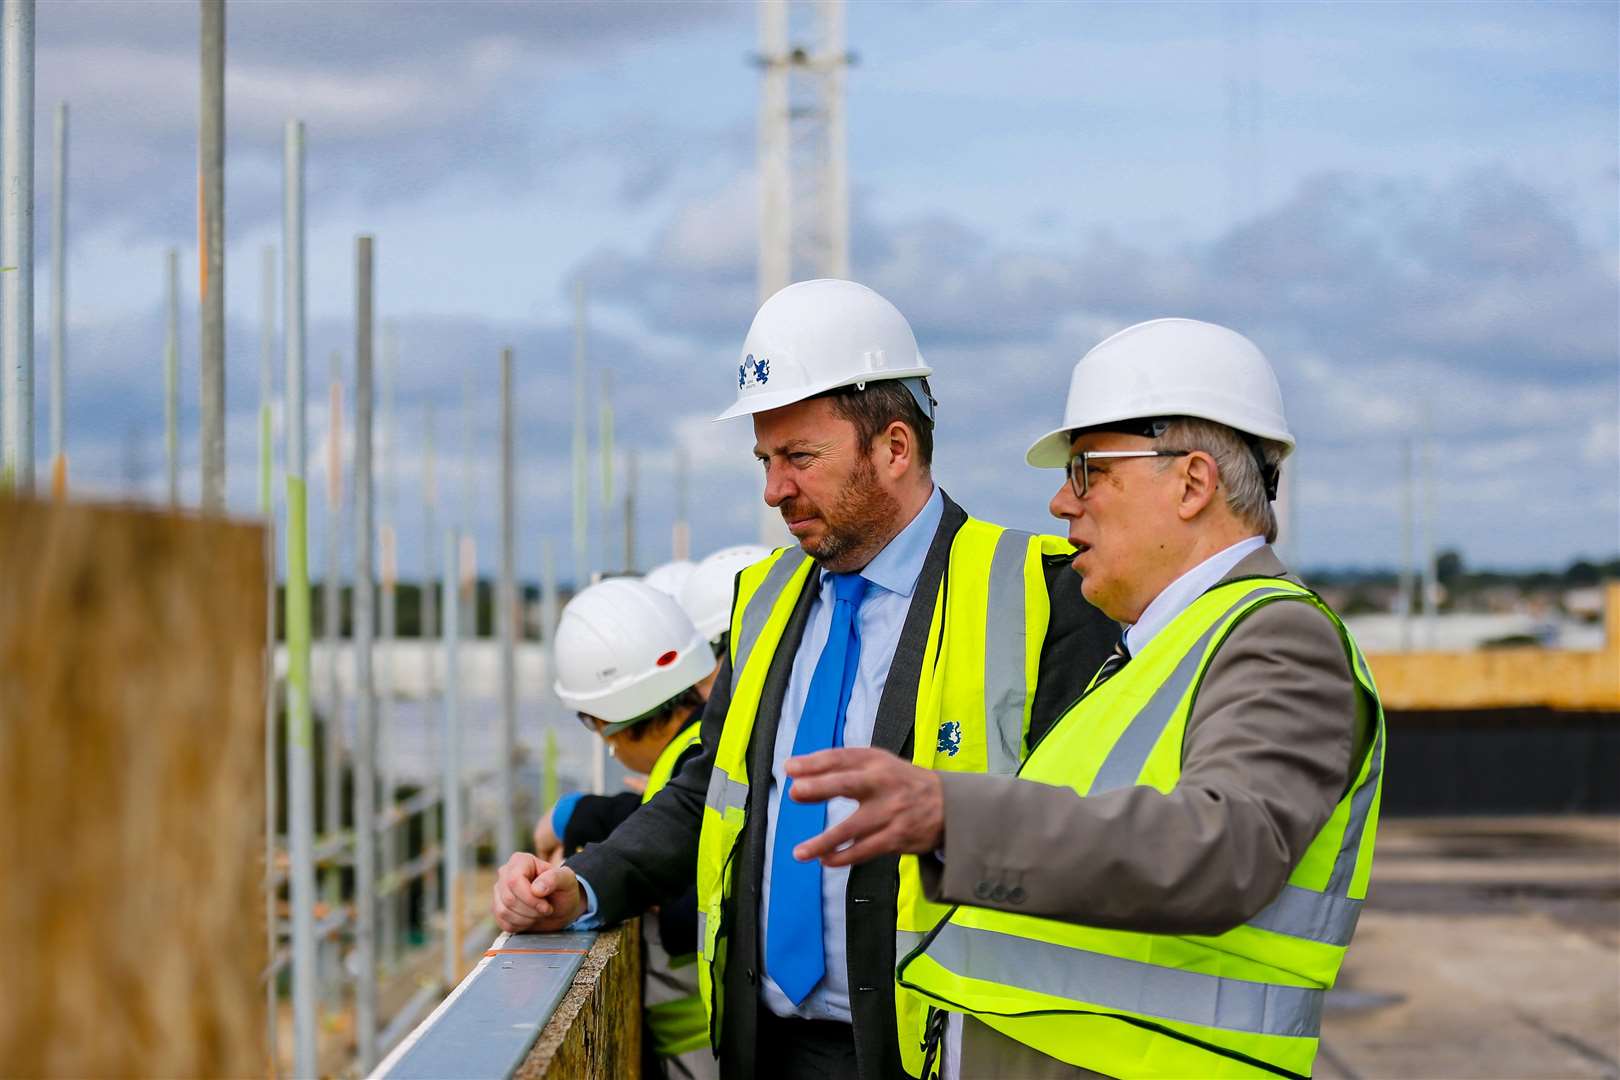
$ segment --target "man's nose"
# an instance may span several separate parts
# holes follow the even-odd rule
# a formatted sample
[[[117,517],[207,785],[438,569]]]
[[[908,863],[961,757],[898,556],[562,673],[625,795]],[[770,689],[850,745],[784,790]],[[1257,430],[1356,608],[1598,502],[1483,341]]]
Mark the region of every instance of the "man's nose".
[[[1083,512],[1083,503],[1074,494],[1072,485],[1066,476],[1049,502],[1049,513],[1056,518],[1069,520],[1079,517]]]
[[[768,462],[765,468],[764,502],[774,508],[797,493],[795,487],[784,463]]]

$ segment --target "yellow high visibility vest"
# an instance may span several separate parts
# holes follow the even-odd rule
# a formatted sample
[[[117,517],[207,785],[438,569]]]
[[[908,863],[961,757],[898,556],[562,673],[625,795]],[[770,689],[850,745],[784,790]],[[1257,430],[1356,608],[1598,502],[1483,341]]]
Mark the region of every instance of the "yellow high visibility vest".
[[[1167,935],[1105,929],[985,908],[959,907],[899,966],[898,981],[945,1009],[969,1013],[1008,1036],[1059,1060],[1117,1077],[1220,1077],[1310,1073],[1317,1046],[1323,995],[1333,985],[1367,892],[1378,815],[1385,741],[1382,711],[1367,663],[1341,620],[1309,590],[1280,578],[1251,578],[1224,583],[1201,596],[1112,678],[1083,696],[1032,752],[1019,774],[1024,779],[1071,788],[1083,796],[1140,784],[1169,793],[1180,779],[1183,737],[1204,672],[1227,636],[1240,621],[1265,603],[1312,603],[1334,623],[1376,726],[1354,782],[1294,868],[1279,897],[1247,923],[1217,936]]]
[[[953,538],[944,587],[936,595],[916,700],[912,762],[941,770],[1012,774],[1022,758],[1050,610],[1042,556],[1073,551],[1061,538],[1018,532],[969,518]],[[719,1048],[727,928],[724,913],[734,886],[733,854],[745,823],[749,785],[748,748],[766,677],[791,614],[811,576],[813,563],[799,548],[787,548],[740,572],[731,625],[732,694],[708,791],[699,845],[698,868],[700,990],[708,1015],[712,1046]],[[897,956],[909,950],[948,910],[925,900],[914,855],[900,858],[896,916]],[[895,991],[901,1059],[912,1074],[921,1072],[926,1006],[912,994]]]
[[[695,953],[668,957],[649,939],[643,939],[648,948],[648,974],[646,1016],[655,1054],[660,1057],[671,1057],[708,1046],[708,1021],[697,989]],[[684,752],[699,741],[701,724],[695,720],[675,736],[660,754],[649,774],[642,798],[644,805],[671,780],[676,763]]]

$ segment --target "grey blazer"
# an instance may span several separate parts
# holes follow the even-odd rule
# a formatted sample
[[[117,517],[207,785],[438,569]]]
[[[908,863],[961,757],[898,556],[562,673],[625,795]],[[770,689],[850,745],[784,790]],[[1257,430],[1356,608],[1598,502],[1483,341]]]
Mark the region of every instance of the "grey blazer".
[[[637,914],[692,880],[708,780],[731,695],[732,674],[728,663],[717,678],[702,720],[703,753],[689,762],[658,795],[623,823],[605,843],[589,847],[568,862],[596,891],[600,914],[609,924]],[[859,1075],[864,1080],[902,1076],[894,1017],[895,918],[898,858],[886,856],[852,868],[846,894],[848,977]],[[751,784],[746,825],[738,841],[733,896],[722,916],[728,940],[723,997],[721,1072],[729,1080],[754,1077],[762,955],[759,911],[770,784]],[[1084,601],[1067,561],[1057,557],[1046,566],[1052,613],[1041,656],[1041,675],[1032,709],[1031,740],[1040,737],[1071,703],[1112,648],[1119,628]],[[877,710],[872,745],[904,756],[911,753],[916,691],[935,599],[943,580],[952,540],[966,518],[965,512],[946,495],[943,517],[926,557]],[[749,748],[749,776],[768,777],[782,701],[820,579],[817,568],[799,598],[766,678]]]
[[[1293,602],[1264,605],[1236,627],[1212,660],[1187,723],[1179,784],[1169,795],[1141,786],[1083,798],[1070,789],[1000,777],[947,773],[944,860],[924,859],[923,882],[933,899],[1047,916],[1097,926],[1167,934],[1217,934],[1247,921],[1273,899],[1350,784],[1370,743],[1371,713],[1354,680],[1336,629],[1315,607]],[[963,1027],[962,1077],[1093,1076],[1028,1049],[967,1016]],[[1268,546],[1244,558],[1223,581],[1260,576],[1293,578]]]

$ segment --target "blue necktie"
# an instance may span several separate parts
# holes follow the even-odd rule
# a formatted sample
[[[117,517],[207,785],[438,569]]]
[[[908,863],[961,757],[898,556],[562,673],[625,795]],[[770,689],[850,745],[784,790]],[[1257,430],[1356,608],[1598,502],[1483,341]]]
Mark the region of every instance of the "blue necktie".
[[[777,803],[770,900],[767,914],[766,971],[796,1007],[825,975],[822,906],[822,867],[819,861],[801,863],[792,856],[794,846],[823,832],[826,826],[826,803],[802,804],[789,799],[792,778],[787,779]],[[842,745],[845,713],[857,672],[860,649],[858,610],[869,583],[858,574],[830,574],[835,596],[828,636],[813,673],[791,751],[795,757]]]

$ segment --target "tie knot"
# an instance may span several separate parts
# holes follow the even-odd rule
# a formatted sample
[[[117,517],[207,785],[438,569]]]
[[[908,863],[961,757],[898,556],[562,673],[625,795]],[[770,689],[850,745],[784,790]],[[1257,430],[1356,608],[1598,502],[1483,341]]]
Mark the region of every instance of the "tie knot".
[[[859,608],[870,582],[858,573],[834,573],[829,575],[832,580],[836,601],[846,601]]]

